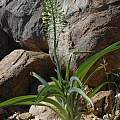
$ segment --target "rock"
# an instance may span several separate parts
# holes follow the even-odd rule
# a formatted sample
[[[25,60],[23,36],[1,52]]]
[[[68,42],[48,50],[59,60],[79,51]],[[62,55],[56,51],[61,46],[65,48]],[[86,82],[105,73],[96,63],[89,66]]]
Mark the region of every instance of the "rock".
[[[116,104],[116,109],[118,110],[120,110],[120,93],[119,93],[115,96]],[[119,111],[119,112],[120,112],[120,111]]]
[[[98,117],[91,113],[91,114],[86,115],[84,114],[83,114],[81,119],[79,120],[103,120],[99,118]]]
[[[0,110],[0,115],[4,113],[4,111],[1,107]]]
[[[115,113],[115,115],[114,120],[120,120],[120,111],[118,109]]]
[[[21,120],[29,120],[33,118],[32,114],[28,113],[23,113],[19,115],[18,114],[18,118]]]
[[[19,120],[18,115],[20,114],[15,112],[12,116],[8,117],[8,120],[15,120],[13,119],[18,120]]]
[[[116,110],[118,111],[115,111],[115,115],[114,113],[112,114],[107,114],[103,116],[103,120],[120,120],[120,111]]]
[[[107,114],[103,116],[103,120],[111,120],[109,119],[113,116],[111,114]]]
[[[1,107],[0,109],[0,119],[2,120],[4,115],[4,111]]]
[[[103,116],[103,120],[120,120],[120,111],[118,110],[116,111],[112,114],[107,114]]]
[[[8,120],[31,120],[35,117],[33,116],[31,116],[33,115],[27,112],[23,113],[20,113],[22,114],[15,112],[12,116],[8,117]]]
[[[7,33],[0,28],[0,60],[8,54],[13,50],[17,48],[18,48],[17,42],[16,44],[15,41],[7,35]]]
[[[53,76],[54,72],[54,66],[51,60],[49,55],[45,53],[41,52],[37,52],[27,51],[19,49],[12,52],[3,59],[0,63],[0,98],[4,99],[7,98],[7,99],[13,97],[27,94],[31,94],[30,93],[31,90],[32,92],[35,86],[34,85],[35,82],[36,84],[37,80],[33,80],[33,79],[30,74],[30,72],[34,72],[33,71],[39,74],[40,73],[42,77],[46,78],[44,79],[49,79],[49,76]],[[37,88],[36,86],[36,90],[37,92]],[[31,89],[32,87],[32,90]]]
[[[10,39],[6,36],[4,31],[0,29],[0,42],[1,40],[0,49],[0,60],[6,55],[9,53],[8,39]]]
[[[29,114],[30,113],[35,116],[36,120],[49,120],[58,119],[58,117],[54,111],[53,111],[49,108],[45,106],[38,106],[32,105],[29,110]]]
[[[1,26],[4,31],[9,35],[12,36],[15,41],[20,42],[20,43],[24,49],[30,50],[33,51],[43,51],[48,52],[48,46],[47,42],[43,37],[42,22],[41,18],[42,8],[42,0],[30,0],[28,3],[28,0],[4,0],[0,9],[0,16]]]
[[[0,120],[6,120],[6,119],[8,116],[8,111],[6,109],[0,108]]]
[[[100,117],[102,117],[106,112],[108,114],[112,112],[113,106],[113,102],[114,104],[113,99],[113,95],[112,91],[101,91],[97,93],[92,99],[93,103],[95,108],[93,113],[97,116]]]
[[[120,21],[119,23],[120,17],[120,0],[105,0],[107,1],[101,0],[92,0],[94,1],[88,0],[79,0],[71,1],[67,0],[67,1],[61,3],[64,10],[65,10],[66,20],[68,23],[61,34],[60,37],[59,43],[58,50],[60,57],[65,56],[63,59],[65,62],[68,61],[69,55],[72,53],[76,52],[73,57],[73,63],[77,63],[77,65],[81,64],[83,61],[94,53],[95,53],[115,42],[120,40],[120,33],[119,35],[120,27]],[[107,56],[109,57],[105,60],[108,62],[107,69],[109,72],[113,69],[119,69],[120,65],[120,52],[115,52],[114,54]],[[94,87],[102,82],[103,78],[105,77],[104,70],[102,70],[98,72],[100,73],[96,73],[95,78],[94,76],[93,80],[88,83],[90,87]],[[52,44],[52,40],[49,46],[50,46],[50,53],[52,53],[53,49]],[[93,53],[89,51],[94,51]],[[82,52],[82,53],[79,52],[83,51]],[[79,54],[76,53],[78,52]]]
[[[3,5],[4,1],[5,0],[0,0],[0,7]]]
[[[75,14],[73,13],[80,12],[84,12],[89,5],[90,4],[90,0],[84,0],[78,1],[80,0],[73,1],[65,0],[67,1],[62,0],[58,0],[61,5],[65,15],[68,17],[72,16],[73,15]]]
[[[115,116],[114,120],[120,120],[120,113],[119,116]]]

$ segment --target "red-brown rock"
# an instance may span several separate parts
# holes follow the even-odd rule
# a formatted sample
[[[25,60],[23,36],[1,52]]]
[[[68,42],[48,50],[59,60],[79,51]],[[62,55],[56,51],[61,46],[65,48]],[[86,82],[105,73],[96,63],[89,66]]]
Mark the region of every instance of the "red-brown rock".
[[[66,2],[63,2],[62,5],[63,9],[65,10],[66,20],[68,23],[61,35],[60,37],[58,50],[60,56],[66,56],[62,59],[64,59],[64,61],[68,61],[69,55],[74,52],[78,52],[79,54],[75,54],[74,53],[73,59],[73,63],[77,63],[77,65],[81,64],[84,60],[93,54],[94,53],[88,52],[89,51],[95,51],[94,54],[95,53],[108,46],[115,42],[120,40],[120,0],[77,0],[73,1],[66,0]],[[120,51],[111,54],[106,60],[108,63],[107,67],[108,71],[110,71],[114,69],[119,69],[120,67]],[[94,76],[93,80],[89,82],[89,86],[94,87],[102,82],[102,81],[105,76],[105,71],[101,70]],[[81,53],[79,53],[81,51],[85,51]],[[52,49],[53,48],[49,49],[52,50]]]
[[[54,66],[51,60],[49,55],[45,53],[41,52],[34,52],[22,50],[15,50],[3,59],[0,63],[0,97],[1,99],[8,98],[6,99],[13,97],[28,94],[30,94],[30,88],[34,89],[33,88],[33,83],[32,79],[30,75],[30,71],[31,72],[35,71],[33,72],[39,73],[45,78],[49,78],[49,76],[53,76],[54,70]],[[36,81],[35,82],[36,84]],[[37,91],[37,88],[36,89]]]
[[[108,114],[112,112],[113,106],[113,102],[114,104],[113,99],[113,95],[112,91],[101,91],[97,93],[92,99],[94,106],[94,112],[93,113],[97,116],[101,117],[105,114],[107,113]]]

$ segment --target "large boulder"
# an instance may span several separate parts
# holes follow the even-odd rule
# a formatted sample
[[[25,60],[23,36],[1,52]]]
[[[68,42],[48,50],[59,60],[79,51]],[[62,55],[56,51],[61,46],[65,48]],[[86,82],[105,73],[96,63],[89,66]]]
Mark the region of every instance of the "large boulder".
[[[95,0],[90,3],[86,1],[91,1],[89,0],[84,0],[78,1],[80,0],[72,1],[66,0],[69,2],[63,2],[63,8],[65,12],[66,20],[68,23],[67,28],[66,26],[61,36],[59,43],[59,54],[68,58],[69,54],[73,52],[78,52],[85,51],[75,56],[75,60],[78,60],[79,63],[84,57],[88,56],[88,54],[92,54],[87,52],[89,51],[98,51],[103,48],[104,48],[114,42],[119,41],[120,37],[119,33],[120,27],[120,21],[119,23],[120,15],[120,1],[118,0],[105,0],[107,1],[101,0]],[[88,53],[83,53],[86,52]]]
[[[43,51],[48,52],[48,46],[47,41],[43,38],[42,23],[41,17],[42,9],[42,0],[29,0],[31,1],[25,0],[5,0],[0,3],[0,21],[2,29],[9,35],[13,37],[14,40],[18,42],[22,45],[24,49],[35,51]]]
[[[16,50],[11,53],[4,58],[0,63],[0,99],[4,99],[27,94],[30,94],[31,90],[32,92],[36,84],[33,84],[38,80],[32,80],[30,73],[31,72],[33,71],[39,74],[40,73],[43,78],[47,79],[51,76],[53,76],[54,70],[54,66],[51,60],[49,55],[45,53],[41,52],[34,52],[22,50],[20,49],[21,50]],[[36,90],[37,92],[37,88],[36,86]]]
[[[68,60],[70,53],[76,53],[78,54],[74,54],[73,61],[73,63],[77,63],[77,66],[89,56],[93,54],[89,51],[95,51],[94,53],[106,47],[115,42],[120,40],[120,0],[92,0],[94,1],[88,0],[74,0],[76,1],[71,0],[71,1],[68,0],[66,1],[61,2],[62,8],[63,8],[65,12],[66,20],[68,23],[64,30],[61,34],[59,42],[58,51],[60,56],[63,57],[64,55],[64,61],[68,61]],[[115,69],[119,69],[120,67],[120,52],[116,52],[118,53],[112,54],[105,60],[109,63],[108,64],[107,68],[109,68],[109,70]],[[103,78],[104,78],[105,74],[102,73],[105,72],[101,70],[94,78],[95,79],[88,84],[92,87],[93,87],[100,83]],[[50,47],[50,51],[54,51],[52,47]]]

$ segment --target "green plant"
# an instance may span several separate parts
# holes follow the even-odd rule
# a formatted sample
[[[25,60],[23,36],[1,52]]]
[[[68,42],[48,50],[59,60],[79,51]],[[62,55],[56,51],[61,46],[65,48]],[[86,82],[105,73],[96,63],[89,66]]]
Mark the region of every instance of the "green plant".
[[[59,74],[57,79],[53,77],[52,78],[53,82],[54,83],[49,85],[46,81],[35,73],[33,73],[33,76],[37,78],[44,86],[42,90],[39,92],[37,96],[30,95],[26,96],[22,96],[11,99],[4,102],[0,103],[0,107],[6,107],[12,105],[30,105],[34,104],[39,105],[44,105],[49,107],[55,111],[57,112],[61,119],[62,120],[79,120],[84,109],[82,108],[85,108],[81,106],[81,101],[80,103],[81,98],[84,98],[86,102],[88,102],[93,106],[92,102],[90,98],[95,95],[95,93],[99,91],[104,85],[108,83],[109,82],[106,82],[102,84],[89,93],[89,95],[88,97],[85,93],[85,89],[84,89],[86,81],[91,76],[84,77],[86,76],[88,71],[94,63],[104,55],[110,52],[112,52],[119,49],[120,47],[120,41],[115,43],[101,51],[97,53],[91,57],[86,60],[86,62],[82,63],[76,71],[74,75],[70,77],[70,59],[66,69],[66,74],[65,79],[58,73]],[[96,70],[98,70],[102,69],[102,67],[100,67]]]
[[[53,39],[54,49],[53,53],[54,55],[54,61],[56,66],[57,78],[53,77],[50,78],[53,80],[53,83],[49,85],[46,81],[35,73],[33,71],[32,75],[38,79],[44,86],[42,90],[40,91],[39,91],[38,95],[29,95],[13,98],[4,102],[0,103],[0,107],[7,107],[13,105],[32,105],[32,104],[51,107],[50,108],[52,109],[60,116],[61,120],[80,120],[82,112],[84,112],[85,105],[88,103],[89,102],[93,108],[93,104],[90,98],[96,94],[101,88],[102,87],[108,83],[109,82],[106,82],[97,87],[91,92],[87,96],[85,88],[86,83],[92,75],[88,76],[87,75],[87,74],[89,70],[95,63],[98,60],[105,55],[109,53],[119,49],[120,47],[120,41],[115,43],[101,51],[89,58],[83,63],[81,64],[72,76],[70,76],[71,64],[71,55],[69,61],[66,67],[66,72],[65,77],[64,79],[62,75],[60,59],[57,53],[58,39],[60,32],[63,29],[59,29],[60,25],[61,23],[62,25],[62,20],[61,15],[62,17],[62,12],[58,9],[56,0],[46,0],[44,4],[44,14],[45,20],[47,17],[47,23],[46,27],[47,31],[47,38],[49,39]],[[103,68],[101,66],[95,70],[95,72]],[[81,101],[82,99],[86,103],[84,106]],[[52,38],[51,36],[52,33]]]

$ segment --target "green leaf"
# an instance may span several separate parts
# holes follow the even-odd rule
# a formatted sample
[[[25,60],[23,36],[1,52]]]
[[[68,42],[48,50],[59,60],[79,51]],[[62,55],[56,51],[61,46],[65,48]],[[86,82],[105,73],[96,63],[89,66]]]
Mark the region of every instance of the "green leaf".
[[[82,80],[83,85],[85,85],[91,78],[92,80],[92,78],[95,74],[95,73],[104,68],[103,66],[99,66],[101,67],[97,67],[86,79]]]
[[[62,87],[61,88],[62,84],[54,77],[51,77],[51,78],[55,83],[56,86],[61,89]]]
[[[114,82],[105,82],[101,84],[94,88],[92,92],[88,94],[90,95],[87,95],[91,98],[92,97],[98,92],[99,92],[99,90],[105,86],[105,85],[113,83]]]
[[[27,95],[25,96],[21,96],[10,99],[0,103],[0,108],[11,106],[18,103],[28,101],[34,101],[36,99],[36,95]]]
[[[75,92],[81,94],[79,95],[84,96],[82,97],[86,99],[85,100],[89,102],[92,106],[94,106],[90,98],[86,95],[84,91],[83,91],[79,88],[71,88],[69,91],[70,94]]]
[[[67,65],[66,70],[65,80],[67,80],[68,81],[70,73],[70,69],[71,65],[70,67],[71,64],[72,56],[71,54]]]
[[[40,102],[40,103],[35,104],[36,106],[46,106],[48,107],[57,113],[63,120],[66,120],[64,119],[64,114],[61,113],[61,111],[60,112],[58,108],[61,108],[54,102],[54,100],[52,102],[54,102],[55,105],[52,104],[51,101],[48,103],[48,102]],[[20,103],[15,103],[14,106],[23,106],[24,105],[25,106],[25,105],[34,105],[34,102],[31,101],[21,102]],[[45,100],[46,101],[46,100]],[[56,106],[55,106],[56,105]],[[64,113],[65,113],[65,112]]]
[[[43,102],[45,102],[54,106],[55,107],[57,107],[54,109],[60,111],[58,113],[63,119],[64,120],[69,120],[69,115],[66,109],[62,106],[61,105],[61,104],[57,102],[57,101],[50,98],[46,98]]]
[[[32,72],[32,76],[38,79],[44,86],[48,85],[48,84],[45,79],[44,79],[40,76],[34,72]]]
[[[75,118],[74,120],[80,120],[82,113],[79,113]]]
[[[102,50],[89,58],[83,63],[80,65],[76,73],[77,76],[82,80],[83,80],[89,70],[95,63],[95,62],[105,55],[116,50],[120,49],[120,41],[117,42]]]
[[[55,85],[51,84],[51,85],[46,86],[38,93],[36,101],[37,101],[37,103],[42,101],[43,100],[47,97],[50,97],[56,95],[54,96],[58,96],[65,100],[66,99],[65,96],[61,90]]]
[[[70,84],[73,88],[74,82],[77,82],[79,84],[80,88],[84,89],[83,88],[83,85],[81,81],[78,77],[74,76],[73,75],[70,79]]]

